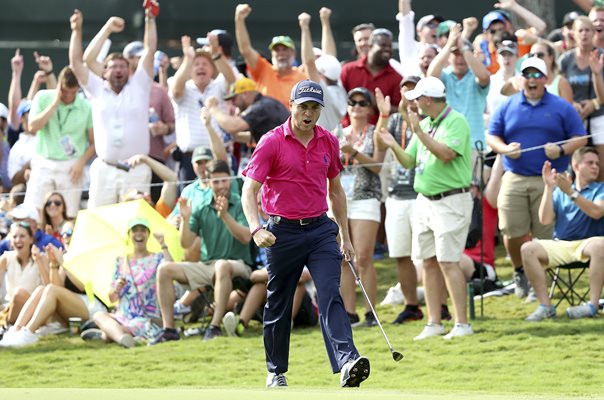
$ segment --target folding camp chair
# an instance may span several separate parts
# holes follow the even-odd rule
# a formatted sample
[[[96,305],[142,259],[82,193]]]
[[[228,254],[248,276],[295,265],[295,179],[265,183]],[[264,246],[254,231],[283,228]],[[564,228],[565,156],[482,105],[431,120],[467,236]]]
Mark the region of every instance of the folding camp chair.
[[[552,281],[549,294],[550,299],[552,299],[556,288],[559,289],[561,296],[555,304],[556,308],[564,299],[572,306],[588,301],[589,291],[589,287],[584,292],[576,287],[580,279],[589,268],[589,262],[574,262],[572,263],[563,265],[553,268],[549,268],[546,270]]]

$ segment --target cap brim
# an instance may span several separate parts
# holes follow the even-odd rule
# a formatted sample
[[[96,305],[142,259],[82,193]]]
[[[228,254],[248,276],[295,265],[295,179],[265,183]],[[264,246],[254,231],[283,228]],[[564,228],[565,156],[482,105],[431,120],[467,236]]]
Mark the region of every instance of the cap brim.
[[[196,43],[199,45],[204,46],[209,44],[209,40],[205,37],[198,37],[200,38],[196,38]]]
[[[224,101],[225,100],[230,100],[234,98],[237,94],[238,93],[230,93],[223,96]]]
[[[273,42],[275,43],[271,43],[268,48],[271,50],[277,45],[282,45],[289,48],[293,50],[295,50],[295,46],[292,45],[288,43],[280,42]]]
[[[313,97],[304,97],[300,98],[293,100],[295,104],[299,104],[297,105],[307,102],[314,102],[324,107],[324,103],[323,101]]]
[[[414,100],[420,97],[421,97],[422,94],[417,90],[411,90],[406,92],[405,93],[405,98],[408,100]]]

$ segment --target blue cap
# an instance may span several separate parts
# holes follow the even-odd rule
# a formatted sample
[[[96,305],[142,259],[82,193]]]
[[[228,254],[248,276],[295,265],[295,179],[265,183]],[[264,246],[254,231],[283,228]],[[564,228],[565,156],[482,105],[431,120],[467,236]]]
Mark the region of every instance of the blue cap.
[[[488,29],[493,22],[499,21],[505,24],[506,20],[505,16],[501,13],[497,11],[491,11],[483,17],[482,21],[482,25],[483,31],[489,30]]]
[[[163,52],[158,50],[154,53],[154,63],[153,65],[154,69],[154,73],[156,76],[159,72],[161,60],[166,56],[167,57],[166,53]]]
[[[31,102],[32,101],[25,99],[21,101],[17,109],[17,114],[20,119],[24,114],[29,112],[31,108]]]
[[[291,100],[293,100],[295,104],[301,104],[305,102],[314,101],[324,107],[323,93],[323,89],[318,83],[308,80],[304,80],[299,82],[292,88],[291,95]]]

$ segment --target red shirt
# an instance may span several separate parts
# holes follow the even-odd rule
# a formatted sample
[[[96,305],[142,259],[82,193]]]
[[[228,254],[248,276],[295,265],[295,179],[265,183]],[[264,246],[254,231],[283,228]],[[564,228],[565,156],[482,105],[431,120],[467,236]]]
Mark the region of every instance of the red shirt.
[[[286,122],[265,134],[261,138],[243,175],[263,184],[262,193],[262,205],[265,212],[270,215],[276,215],[291,219],[299,219],[319,216],[327,211],[327,179],[335,178],[343,168],[339,156],[339,146],[337,138],[327,130],[319,126],[315,126],[314,135],[306,148],[296,137],[292,131],[290,125],[291,117]]]
[[[384,69],[374,76],[367,67],[367,56],[356,61],[352,61],[342,66],[341,77],[342,84],[347,92],[357,87],[366,87],[375,97],[375,90],[378,86],[385,96],[390,96],[392,109],[396,111],[401,100],[400,87],[402,76],[388,64]],[[369,124],[376,124],[379,116],[376,111],[369,119]],[[344,116],[345,126],[349,124],[348,116]]]
[[[492,266],[495,267],[494,261],[495,245],[495,233],[496,233],[498,210],[490,205],[490,204],[483,196],[482,200],[483,210],[483,228],[482,237],[484,241],[484,255],[483,262]],[[479,263],[481,262],[480,251],[481,253],[481,243],[479,240],[475,247],[469,249],[465,249],[464,253],[475,261]]]

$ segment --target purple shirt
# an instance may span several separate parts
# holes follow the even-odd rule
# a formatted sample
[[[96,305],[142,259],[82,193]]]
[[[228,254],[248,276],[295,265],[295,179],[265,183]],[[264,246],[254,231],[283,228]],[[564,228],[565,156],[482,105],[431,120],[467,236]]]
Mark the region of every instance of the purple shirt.
[[[291,117],[286,122],[262,136],[243,175],[263,184],[262,197],[262,206],[267,214],[280,216],[290,219],[299,219],[319,216],[327,211],[327,179],[334,179],[343,168],[339,156],[339,144],[337,138],[327,130],[319,126],[315,126],[314,135],[306,148],[296,137],[292,131],[290,125]]]

